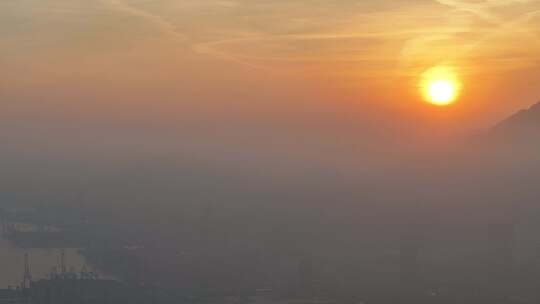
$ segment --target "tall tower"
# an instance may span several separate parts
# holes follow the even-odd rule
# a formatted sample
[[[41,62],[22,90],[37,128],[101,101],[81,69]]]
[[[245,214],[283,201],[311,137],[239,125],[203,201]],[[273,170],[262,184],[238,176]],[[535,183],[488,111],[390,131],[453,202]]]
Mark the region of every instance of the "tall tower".
[[[26,289],[30,287],[32,282],[32,279],[30,271],[29,260],[29,256],[27,251],[24,255],[24,272],[23,279],[21,285],[21,289]]]
[[[64,275],[66,272],[65,255],[65,250],[62,248],[60,251],[60,270],[62,275]]]
[[[4,209],[0,209],[0,214],[1,226],[2,234],[6,234],[7,232],[7,223],[6,215]]]

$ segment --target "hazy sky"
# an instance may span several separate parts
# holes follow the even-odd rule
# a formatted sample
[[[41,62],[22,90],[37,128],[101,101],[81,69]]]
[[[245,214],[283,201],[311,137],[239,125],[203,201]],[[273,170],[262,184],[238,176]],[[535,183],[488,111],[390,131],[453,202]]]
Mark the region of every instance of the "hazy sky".
[[[295,248],[315,256],[334,251],[336,271],[329,282],[336,287],[347,280],[356,288],[362,264],[355,264],[375,239],[384,242],[409,235],[415,245],[425,235],[447,230],[465,240],[469,237],[468,227],[493,221],[507,223],[523,210],[529,223],[538,223],[538,148],[513,146],[499,154],[480,137],[467,137],[466,148],[456,145],[456,136],[469,136],[540,100],[540,0],[0,0],[0,169],[0,199],[3,203],[62,204],[78,206],[85,218],[88,207],[100,210],[100,222],[130,223],[129,234],[147,225],[156,245],[162,236],[178,241],[179,251],[169,250],[170,242],[162,242],[175,261],[193,249],[183,241],[201,238],[204,250],[207,231],[213,230],[220,250],[209,250],[220,256],[203,265],[230,265],[236,278],[248,278],[236,264],[244,259],[235,252],[253,251],[257,263],[267,261],[256,245],[279,263]],[[439,107],[424,102],[419,87],[422,73],[436,66],[452,67],[463,86],[461,94],[453,106]],[[437,254],[450,269],[447,237],[436,237],[441,249]],[[438,272],[429,294],[446,291]],[[526,228],[531,231],[530,252],[537,253],[537,228]],[[93,225],[107,233],[125,234],[112,226]],[[386,259],[386,253],[374,263],[394,263],[400,259]],[[153,260],[166,263],[151,244]],[[369,285],[387,286],[368,274]],[[376,266],[378,275],[392,273]]]
[[[415,133],[437,129],[466,130],[490,125],[519,109],[540,100],[540,1],[534,0],[396,0],[336,1],[302,0],[275,1],[265,0],[8,0],[0,2],[0,99],[2,103],[2,133],[17,144],[26,140],[40,142],[44,145],[70,135],[70,143],[103,144],[133,143],[140,150],[142,145],[169,144],[173,141],[193,142],[195,155],[205,149],[221,154],[231,147],[244,147],[247,142],[255,149],[268,149],[256,143],[266,143],[278,150],[285,146],[330,141],[339,145],[353,145],[364,138],[385,136],[395,131]],[[418,88],[419,77],[425,70],[438,65],[454,66],[463,84],[463,91],[456,105],[442,109],[422,102]],[[311,151],[320,147],[307,145]]]
[[[63,203],[103,206],[115,218],[121,213],[124,221],[148,219],[166,228],[184,215],[182,204],[218,203],[225,208],[247,206],[294,206],[283,210],[343,213],[359,224],[358,214],[377,222],[412,219],[429,204],[428,213],[485,216],[485,201],[502,206],[488,208],[504,215],[506,203],[515,200],[525,205],[536,201],[536,191],[519,191],[523,188],[535,189],[537,179],[526,177],[535,166],[522,162],[514,145],[506,159],[521,163],[512,173],[498,160],[476,151],[470,155],[456,147],[453,135],[463,135],[494,124],[509,115],[540,100],[540,0],[364,0],[280,0],[4,0],[0,2],[0,137],[3,146],[0,155],[0,192],[4,202]],[[453,66],[464,88],[454,105],[443,108],[424,103],[418,86],[424,71],[436,66]],[[471,202],[475,212],[459,207]]]

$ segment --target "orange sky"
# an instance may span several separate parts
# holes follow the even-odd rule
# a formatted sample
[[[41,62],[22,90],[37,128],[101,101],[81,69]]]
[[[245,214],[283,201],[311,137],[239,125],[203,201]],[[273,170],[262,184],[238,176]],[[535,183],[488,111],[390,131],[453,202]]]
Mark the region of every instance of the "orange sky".
[[[88,119],[112,128],[118,127],[167,130],[173,134],[179,130],[207,130],[220,124],[239,129],[252,126],[263,134],[266,129],[302,130],[315,128],[323,137],[329,126],[354,124],[358,121],[368,121],[373,125],[391,125],[397,121],[407,127],[421,129],[427,124],[444,128],[466,130],[490,125],[519,109],[540,100],[540,0],[410,0],[322,1],[292,0],[288,1],[252,0],[100,0],[20,0],[0,2],[0,67],[0,97],[4,105],[4,125],[19,130],[27,128],[23,123],[9,123],[10,119],[52,125],[59,121],[78,121]],[[443,110],[422,102],[417,85],[423,71],[438,64],[454,66],[463,84],[463,91],[456,104]]]

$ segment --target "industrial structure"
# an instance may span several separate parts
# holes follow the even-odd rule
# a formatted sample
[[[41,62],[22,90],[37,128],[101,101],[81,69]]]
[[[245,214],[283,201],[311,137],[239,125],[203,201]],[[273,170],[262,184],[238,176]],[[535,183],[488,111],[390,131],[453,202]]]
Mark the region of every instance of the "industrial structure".
[[[23,278],[20,285],[14,288],[0,289],[0,304],[46,304],[77,303],[142,303],[133,299],[138,298],[145,300],[134,289],[118,281],[112,280],[102,280],[94,271],[88,271],[86,264],[82,267],[79,273],[72,271],[67,271],[65,259],[65,251],[60,249],[59,258],[59,265],[53,269],[48,278],[34,281],[31,274],[30,259],[28,252],[24,252],[24,261]]]

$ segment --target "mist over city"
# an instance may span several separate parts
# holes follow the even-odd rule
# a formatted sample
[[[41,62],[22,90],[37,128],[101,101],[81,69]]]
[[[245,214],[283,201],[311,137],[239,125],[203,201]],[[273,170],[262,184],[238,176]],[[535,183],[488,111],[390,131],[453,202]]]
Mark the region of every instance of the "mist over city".
[[[0,135],[2,146],[0,153],[0,303],[51,304],[173,304],[204,304],[539,303],[540,294],[540,1],[534,0],[398,0],[288,1],[250,0],[9,0],[0,2]]]

